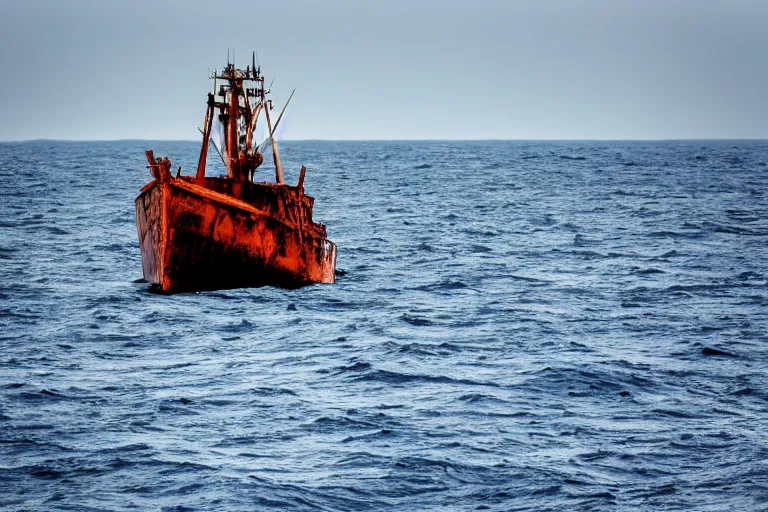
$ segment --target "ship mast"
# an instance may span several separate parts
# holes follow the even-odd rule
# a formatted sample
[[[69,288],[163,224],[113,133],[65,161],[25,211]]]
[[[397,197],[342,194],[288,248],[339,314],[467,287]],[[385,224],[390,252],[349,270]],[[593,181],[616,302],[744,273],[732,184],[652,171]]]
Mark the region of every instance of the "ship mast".
[[[223,132],[223,148],[217,148],[227,169],[228,178],[238,181],[252,181],[255,170],[263,161],[263,156],[253,142],[253,136],[260,113],[264,111],[267,123],[275,167],[275,181],[279,184],[285,183],[277,145],[274,135],[285,110],[293,97],[292,93],[274,125],[271,120],[270,111],[273,107],[272,101],[266,99],[269,89],[265,88],[265,79],[256,65],[254,52],[251,65],[247,66],[245,70],[237,69],[233,63],[229,63],[220,74],[214,71],[211,76],[214,81],[214,89],[208,96],[202,144],[196,175],[196,180],[204,180],[207,155],[214,117],[216,116]],[[216,79],[224,82],[216,92]],[[246,87],[246,81],[255,83],[255,87]],[[250,98],[255,101],[252,108]]]
[[[208,99],[204,126],[203,137],[197,170],[196,173],[196,181],[204,181],[207,156],[211,134],[212,123],[214,114],[214,110],[215,78],[212,92],[208,94]]]

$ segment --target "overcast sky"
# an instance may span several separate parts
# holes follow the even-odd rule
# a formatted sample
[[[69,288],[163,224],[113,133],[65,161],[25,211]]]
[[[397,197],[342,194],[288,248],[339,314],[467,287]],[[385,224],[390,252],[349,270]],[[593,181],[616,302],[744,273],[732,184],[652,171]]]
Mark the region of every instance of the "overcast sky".
[[[72,0],[0,0],[0,114],[0,140],[54,139],[197,139],[203,122],[209,70],[225,65],[228,47],[235,48],[237,61],[245,68],[252,49],[257,50],[264,74],[275,78],[274,97],[278,105],[296,88],[282,138],[291,139],[580,139],[768,138],[768,0],[450,0],[324,1]]]

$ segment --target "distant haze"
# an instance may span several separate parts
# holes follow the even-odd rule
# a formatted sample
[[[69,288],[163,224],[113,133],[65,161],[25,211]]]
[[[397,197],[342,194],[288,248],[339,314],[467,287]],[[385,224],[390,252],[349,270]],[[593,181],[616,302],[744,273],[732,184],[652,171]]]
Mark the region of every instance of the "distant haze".
[[[102,0],[0,0],[0,115],[0,140],[54,139],[197,139],[203,120],[209,71],[226,64],[227,48],[235,48],[237,64],[244,68],[255,48],[264,73],[274,78],[274,98],[279,108],[293,89],[297,88],[282,137],[294,139],[562,139],[768,138],[768,2],[764,0],[530,0],[247,1],[220,2],[189,0],[119,1]]]

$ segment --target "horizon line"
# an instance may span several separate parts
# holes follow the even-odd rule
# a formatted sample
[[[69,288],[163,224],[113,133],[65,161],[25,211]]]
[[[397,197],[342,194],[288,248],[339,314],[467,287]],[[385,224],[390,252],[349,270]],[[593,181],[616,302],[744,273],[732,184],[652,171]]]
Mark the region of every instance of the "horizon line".
[[[295,139],[282,139],[278,142],[694,142],[699,141],[703,142],[726,141],[768,141],[768,137],[693,137],[691,138],[467,138],[397,138],[387,139],[383,138],[361,139],[341,139],[319,138]],[[35,139],[0,140],[0,144],[12,143],[57,142],[75,143],[80,142],[200,142],[199,139],[126,138],[106,139],[72,139],[39,138]]]

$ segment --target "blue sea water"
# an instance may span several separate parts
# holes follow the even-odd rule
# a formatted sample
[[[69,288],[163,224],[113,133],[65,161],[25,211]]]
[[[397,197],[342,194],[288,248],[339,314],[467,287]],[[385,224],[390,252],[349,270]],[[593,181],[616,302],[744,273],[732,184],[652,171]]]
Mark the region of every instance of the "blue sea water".
[[[307,165],[306,191],[316,197],[315,216],[339,247],[339,282],[293,290],[258,288],[166,296],[153,294],[142,280],[133,200],[149,177],[142,150],[152,148],[192,173],[199,145],[193,142],[36,142],[0,144],[0,510],[171,511],[598,510],[768,511],[768,141],[662,142],[285,142],[280,146],[288,180],[295,183],[301,163]]]

